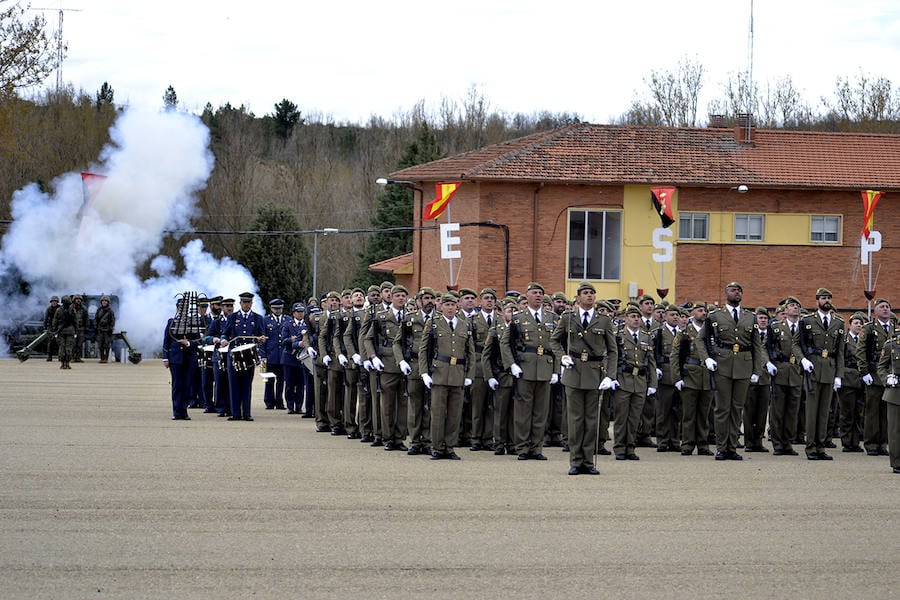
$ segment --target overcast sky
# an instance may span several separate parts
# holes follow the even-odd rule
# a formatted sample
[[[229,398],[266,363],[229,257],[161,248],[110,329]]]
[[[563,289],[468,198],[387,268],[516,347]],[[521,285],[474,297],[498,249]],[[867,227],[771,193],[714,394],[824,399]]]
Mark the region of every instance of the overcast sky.
[[[78,9],[65,14],[63,29],[69,55],[63,65],[63,79],[93,95],[105,80],[114,88],[116,103],[161,107],[164,90],[172,84],[184,109],[199,112],[206,103],[244,105],[258,115],[269,114],[283,97],[293,101],[305,115],[317,115],[338,121],[365,122],[372,114],[391,119],[424,99],[427,109],[435,111],[443,97],[460,103],[473,85],[497,111],[531,113],[543,110],[576,113],[590,122],[604,123],[626,111],[635,93],[645,91],[644,78],[654,69],[674,70],[682,56],[701,63],[707,69],[700,113],[705,120],[708,99],[717,94],[728,74],[747,71],[751,0],[616,1],[448,0],[250,2],[231,0],[159,0],[139,3],[114,0],[34,0],[32,5]],[[900,83],[900,2],[893,0],[754,0],[754,80],[759,84],[790,75],[807,102],[817,108],[820,96],[832,96],[837,76],[857,76],[861,71]],[[58,13],[43,13],[55,28]]]

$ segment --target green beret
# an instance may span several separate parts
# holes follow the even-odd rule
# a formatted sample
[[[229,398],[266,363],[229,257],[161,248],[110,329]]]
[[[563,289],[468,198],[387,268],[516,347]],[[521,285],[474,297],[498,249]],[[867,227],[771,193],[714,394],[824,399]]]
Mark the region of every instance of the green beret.
[[[794,296],[787,296],[781,303],[785,305],[793,303],[799,305],[797,306],[802,306],[801,301],[800,303],[799,299]]]
[[[526,292],[531,290],[538,289],[544,293],[544,289],[542,285],[536,282],[531,282],[527,285],[526,290]]]
[[[391,294],[403,293],[408,295],[408,289],[403,286],[398,284],[391,287]]]
[[[579,283],[576,294],[580,294],[583,290],[588,290],[592,291],[596,293],[596,289],[594,285],[587,281],[583,281]]]
[[[379,290],[390,289],[395,285],[391,282],[389,281],[385,281],[381,283]]]
[[[469,288],[461,288],[459,291],[459,296],[460,298],[464,296],[470,295],[474,297],[478,296],[477,295],[475,291],[473,289]]]
[[[882,303],[887,303],[890,308],[891,306],[890,302],[887,299],[882,297],[883,298],[878,298],[874,301],[873,306],[873,307],[878,305]]]
[[[621,304],[621,300],[617,298],[613,298],[611,299],[607,299],[607,302],[612,305],[612,306],[617,308]]]
[[[381,288],[379,286],[375,285],[370,285],[367,289],[367,294],[370,293],[375,292],[380,293]]]
[[[348,288],[341,291],[341,297],[348,296],[349,296],[354,292],[350,289]]]
[[[482,297],[489,296],[493,296],[496,300],[496,290],[492,288],[487,287],[483,289],[482,290],[480,296]]]
[[[332,298],[335,299],[340,300],[340,296],[337,291],[329,291],[325,296],[326,299]]]
[[[736,281],[733,281],[728,283],[725,287],[725,289],[732,288],[736,288],[742,292],[742,288],[741,284]]]
[[[430,287],[424,287],[420,289],[419,294],[421,296],[427,295],[431,295],[432,297],[436,297],[437,295],[435,291],[435,290]]]
[[[629,304],[624,312],[625,315],[634,314],[636,314],[640,316],[642,314],[640,310],[636,305],[630,304]]]
[[[55,295],[53,296],[51,296],[50,301],[52,302],[54,301],[59,302],[59,297]]]
[[[654,307],[654,310],[665,310],[666,306],[666,305],[657,303]]]
[[[769,312],[767,308],[763,306],[760,306],[755,309],[755,313],[756,315],[769,316]]]
[[[646,301],[650,301],[655,303],[655,299],[651,296],[648,294],[643,294],[638,298],[636,302],[639,304],[644,302]]]
[[[856,312],[851,316],[850,321],[856,320],[860,320],[864,325],[868,320],[867,315],[861,312]]]
[[[566,293],[559,291],[561,292],[556,292],[552,295],[552,299],[555,300],[561,300],[565,302],[569,300],[568,299],[565,294]]]
[[[706,302],[702,301],[696,301],[692,303],[692,307],[691,310],[701,309],[708,310],[708,307]]]
[[[352,295],[353,294],[358,293],[365,295],[365,293],[361,288],[357,287],[356,287],[351,290]]]
[[[821,287],[817,289],[815,296],[817,298],[824,296],[833,297],[833,294],[827,289],[823,287]]]
[[[441,298],[441,302],[444,303],[457,303],[457,297],[453,294],[448,292],[444,294]]]
[[[680,312],[680,308],[676,305],[672,304],[666,305],[665,312],[674,312],[678,313]]]

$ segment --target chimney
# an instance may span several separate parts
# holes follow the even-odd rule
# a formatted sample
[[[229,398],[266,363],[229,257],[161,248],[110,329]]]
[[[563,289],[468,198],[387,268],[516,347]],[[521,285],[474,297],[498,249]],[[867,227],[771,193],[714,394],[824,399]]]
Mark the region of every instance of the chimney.
[[[748,145],[753,143],[753,138],[752,115],[748,113],[740,113],[736,115],[738,124],[735,127],[735,138],[738,143]]]
[[[726,116],[721,114],[710,114],[708,128],[726,128],[728,125],[728,121]]]

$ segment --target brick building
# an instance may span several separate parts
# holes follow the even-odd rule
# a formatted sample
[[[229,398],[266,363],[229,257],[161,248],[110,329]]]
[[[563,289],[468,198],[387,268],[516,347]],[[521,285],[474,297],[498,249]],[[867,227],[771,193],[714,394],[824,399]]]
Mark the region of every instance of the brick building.
[[[719,128],[668,128],[577,124],[525,137],[394,172],[390,178],[415,184],[415,226],[429,226],[445,222],[460,223],[459,259],[441,259],[439,232],[433,229],[416,230],[412,254],[385,261],[413,289],[426,284],[440,290],[450,286],[522,290],[529,281],[541,281],[548,292],[562,290],[572,297],[579,280],[593,280],[600,298],[629,298],[645,292],[677,302],[697,299],[720,301],[725,283],[737,279],[745,287],[745,304],[773,306],[787,294],[797,295],[804,304],[812,304],[817,286],[832,289],[835,306],[842,310],[865,309],[869,270],[861,264],[862,190],[871,189],[886,192],[875,209],[874,228],[883,237],[881,250],[870,254],[878,294],[900,302],[898,237],[900,233],[900,135],[858,134]],[[435,182],[462,181],[446,212],[435,221],[422,222],[423,206],[432,199]],[[675,186],[671,235],[659,232],[661,219],[652,204],[650,189],[657,186]],[[671,262],[656,261],[668,253]]]

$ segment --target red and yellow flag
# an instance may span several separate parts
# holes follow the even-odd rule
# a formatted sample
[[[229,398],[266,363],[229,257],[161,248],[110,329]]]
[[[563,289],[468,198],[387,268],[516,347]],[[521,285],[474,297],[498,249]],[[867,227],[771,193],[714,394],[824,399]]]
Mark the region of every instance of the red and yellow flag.
[[[423,220],[430,220],[435,219],[441,215],[445,211],[450,200],[461,185],[461,182],[438,182],[436,185],[436,196],[424,209]]]
[[[874,226],[874,212],[876,204],[883,194],[881,191],[867,190],[862,190],[861,194],[864,206],[864,210],[862,234],[867,241]]]

